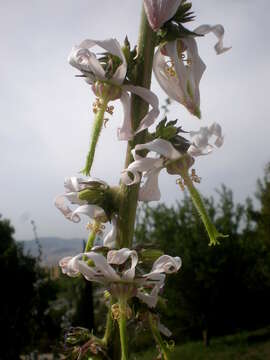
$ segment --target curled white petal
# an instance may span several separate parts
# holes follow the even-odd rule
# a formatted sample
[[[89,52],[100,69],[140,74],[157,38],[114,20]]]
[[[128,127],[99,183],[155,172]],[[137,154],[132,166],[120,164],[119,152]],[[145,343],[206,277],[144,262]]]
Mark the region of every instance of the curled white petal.
[[[167,255],[161,256],[153,265],[151,273],[136,276],[135,270],[138,263],[138,256],[136,251],[125,248],[117,250],[110,250],[107,254],[107,259],[101,254],[94,251],[79,254],[73,257],[67,257],[62,259],[59,264],[63,273],[72,277],[77,276],[80,272],[87,280],[100,283],[110,287],[114,284],[119,285],[118,289],[122,289],[119,295],[123,294],[125,290],[129,291],[126,296],[136,296],[143,301],[150,307],[155,307],[157,303],[160,290],[164,285],[166,274],[175,272],[180,268],[181,262],[178,257],[173,258]],[[127,282],[133,286],[126,286]],[[131,293],[128,289],[132,289]]]
[[[73,47],[68,59],[69,63],[73,66],[82,71],[85,76],[88,83],[93,84],[97,80],[108,80],[106,77],[106,73],[101,64],[94,53],[89,50],[95,46],[99,46],[110,53],[120,58],[121,63],[115,71],[113,75],[109,80],[113,83],[118,85],[122,84],[126,74],[127,69],[127,65],[126,60],[120,45],[116,39],[108,39],[103,41],[88,39],[86,39],[78,46]]]
[[[211,144],[209,142],[212,136],[215,136],[216,138],[214,145],[218,147],[221,147],[224,141],[224,138],[222,134],[222,130],[221,126],[217,123],[216,122],[211,125],[212,126],[206,127],[201,127],[198,131],[194,131],[190,132],[190,135],[192,139],[192,143],[188,150],[188,153],[192,156],[196,157],[197,156],[206,155],[212,152],[214,148],[215,147]]]
[[[71,221],[75,216],[75,218],[79,216],[79,214],[82,215],[86,215],[91,218],[93,219],[97,219],[104,218],[106,215],[103,209],[97,205],[87,204],[88,205],[83,205],[78,207],[77,209],[73,211],[71,217]]]
[[[118,140],[129,140],[133,138],[133,134],[131,122],[131,102],[130,95],[126,92],[128,91],[122,91],[122,94],[120,100],[122,104],[123,108],[124,117],[123,121],[122,126],[118,128]]]
[[[73,217],[73,212],[70,208],[70,207],[65,204],[65,195],[60,195],[56,197],[54,203],[57,208],[65,217],[67,219],[73,222],[77,223],[80,221],[80,217],[77,215],[75,214]]]
[[[152,109],[141,119],[139,127],[136,129],[135,134],[136,134],[146,129],[152,125],[159,114],[159,104],[158,97],[151,91],[150,90],[143,87],[130,85],[124,85],[122,87],[124,91],[129,91],[136,95],[137,95],[150,105],[151,105]]]
[[[123,248],[119,250],[112,250],[108,252],[107,256],[107,260],[109,264],[113,264],[118,265],[124,264],[130,257],[131,259],[131,265],[129,269],[124,271],[123,274],[123,279],[132,280],[135,276],[135,270],[138,260],[138,256],[136,251],[134,250],[130,250],[127,248]]]
[[[104,181],[94,177],[89,177],[85,179],[72,176],[74,177],[66,177],[64,181],[64,187],[70,192],[77,192],[82,190],[92,185],[97,185],[106,187],[109,185]]]
[[[163,159],[156,158],[149,158],[145,157],[147,158],[140,158],[140,159],[133,162],[124,170],[122,172],[121,178],[122,182],[126,184],[127,185],[132,185],[136,183],[139,183],[141,179],[141,173],[151,170],[151,169],[157,167],[155,168],[162,167],[163,165]],[[132,173],[134,178],[133,177],[133,181],[129,176],[128,173]]]
[[[154,201],[159,201],[161,197],[161,193],[159,187],[158,180],[159,174],[163,167],[163,166],[155,168],[154,168],[148,171],[144,176],[146,179],[144,183],[141,187],[139,191],[139,195],[138,199],[141,201],[147,202]]]
[[[182,1],[183,0],[144,0],[144,7],[146,15],[147,15],[148,21],[153,30],[157,30],[166,22],[174,16]]]
[[[122,63],[118,67],[110,80],[113,83],[120,85],[123,81],[125,77],[127,69],[127,65],[126,60],[120,45],[118,41],[115,39],[110,38],[112,39],[107,39],[103,41],[88,39],[84,40],[79,46],[81,48],[91,49],[93,47],[97,45],[107,51],[111,54],[115,56],[119,57]],[[96,59],[98,61],[97,68],[95,68],[95,74],[99,80],[104,80],[105,78],[105,71],[100,71],[100,67],[103,69],[100,64],[98,60]]]
[[[117,221],[116,216],[113,216],[112,219],[112,228],[108,234],[105,237],[103,241],[103,246],[110,248],[114,248],[116,243],[117,227]]]
[[[159,288],[158,286],[155,286],[150,293],[145,292],[143,289],[139,289],[137,292],[136,297],[140,299],[142,302],[146,303],[148,307],[153,308],[157,305]]]
[[[170,142],[159,138],[144,144],[137,144],[135,147],[135,154],[136,152],[137,151],[147,149],[145,150],[153,151],[160,155],[161,155],[167,159],[174,160],[178,159],[181,155],[173,146]]]
[[[150,273],[164,273],[169,274],[177,272],[180,268],[182,263],[180,257],[172,257],[168,255],[163,255],[157,259],[154,263],[152,269]]]
[[[212,26],[207,24],[203,24],[205,25],[202,25],[193,30],[194,32],[198,34],[205,35],[211,32],[217,37],[218,41],[215,45],[214,47],[217,54],[221,54],[231,49],[231,47],[224,47],[223,44],[224,32],[224,27],[220,24],[219,24]]]
[[[61,267],[62,273],[67,275],[71,277],[75,277],[79,274],[79,270],[78,269],[74,263],[73,258],[71,257],[65,257],[59,261],[59,266]]]
[[[96,57],[94,53],[90,52],[88,49],[76,46],[74,47],[73,47],[70,54],[68,58],[68,60],[70,64],[71,65],[79,70],[84,73],[84,74],[87,78],[89,83],[92,84],[96,79],[100,80],[104,80],[106,79],[105,72],[100,63]]]

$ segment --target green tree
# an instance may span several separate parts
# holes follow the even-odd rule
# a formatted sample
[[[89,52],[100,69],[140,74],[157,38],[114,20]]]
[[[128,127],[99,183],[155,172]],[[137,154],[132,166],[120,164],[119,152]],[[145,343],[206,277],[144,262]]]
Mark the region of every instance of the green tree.
[[[266,322],[270,322],[268,311],[269,292],[270,288],[268,271],[270,264],[264,262],[265,258],[264,248],[262,242],[258,241],[254,223],[249,214],[253,207],[249,199],[245,205],[234,204],[232,191],[223,186],[219,192],[219,199],[216,204],[212,198],[205,199],[209,213],[219,231],[230,236],[222,240],[219,246],[209,247],[207,235],[189,198],[185,196],[183,200],[174,207],[168,207],[163,204],[153,208],[146,206],[138,219],[138,224],[136,234],[137,243],[144,247],[149,244],[153,244],[168,253],[181,256],[183,263],[181,271],[177,274],[169,278],[164,295],[170,305],[164,312],[167,323],[173,329],[176,336],[185,336],[197,337],[203,332],[206,342],[209,334],[218,335],[231,332],[240,328],[255,327]]]
[[[55,297],[56,291],[52,281],[48,279],[44,271],[39,265],[38,260],[29,255],[24,255],[22,246],[13,239],[14,229],[8,220],[0,218],[0,271],[2,275],[2,288],[0,300],[0,318],[2,330],[0,352],[0,359],[14,360],[19,359],[20,354],[25,351],[30,351],[41,343],[44,338],[50,339],[50,337],[56,335],[59,325],[52,326],[50,322],[50,318],[46,312],[49,305],[49,301]]]

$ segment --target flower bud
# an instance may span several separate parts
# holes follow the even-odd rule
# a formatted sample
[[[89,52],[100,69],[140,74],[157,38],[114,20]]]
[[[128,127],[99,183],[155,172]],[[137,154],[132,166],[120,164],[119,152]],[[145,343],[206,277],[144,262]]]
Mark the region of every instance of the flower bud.
[[[145,12],[147,16],[149,24],[154,31],[157,31],[160,27],[161,29],[162,25],[173,17],[178,9],[182,1],[183,0],[144,0],[144,6]]]

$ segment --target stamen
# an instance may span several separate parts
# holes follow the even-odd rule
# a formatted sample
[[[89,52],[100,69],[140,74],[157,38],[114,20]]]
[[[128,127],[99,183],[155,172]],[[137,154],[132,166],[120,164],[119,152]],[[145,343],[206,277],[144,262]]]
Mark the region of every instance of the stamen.
[[[200,183],[201,181],[201,177],[199,177],[196,173],[195,169],[192,169],[191,171],[191,175],[190,177],[192,181],[196,183]]]
[[[109,118],[104,118],[103,122],[104,120],[104,128],[106,128],[106,126],[109,120]]]
[[[96,98],[95,102],[93,104],[93,112],[96,114],[102,106],[101,102],[99,98]]]
[[[106,111],[108,113],[111,115],[113,115],[114,107],[115,106],[107,106]]]
[[[86,229],[95,233],[96,234],[101,236],[103,233],[104,228],[105,230],[105,225],[102,224],[96,221],[94,223],[90,223],[90,222],[86,225]]]
[[[114,320],[118,320],[120,319],[120,315],[124,315],[127,319],[130,319],[132,316],[132,312],[131,308],[127,305],[124,313],[121,314],[121,310],[119,305],[118,303],[111,305],[111,310],[112,316]]]
[[[176,181],[176,184],[178,184],[181,190],[184,191],[185,190],[185,186],[184,181],[182,178],[178,178]]]

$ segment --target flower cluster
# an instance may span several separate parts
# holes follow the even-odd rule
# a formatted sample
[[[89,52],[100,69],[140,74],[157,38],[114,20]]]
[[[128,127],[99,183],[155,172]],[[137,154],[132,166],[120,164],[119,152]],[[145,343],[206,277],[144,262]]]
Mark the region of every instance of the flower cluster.
[[[60,261],[60,266],[64,274],[73,277],[82,274],[87,280],[97,282],[105,285],[113,296],[118,299],[128,299],[135,296],[145,303],[150,307],[155,307],[158,300],[158,294],[160,290],[164,285],[165,279],[165,274],[170,274],[178,271],[181,265],[181,259],[178,257],[172,257],[167,255],[163,255],[154,262],[150,273],[143,274],[137,270],[138,260],[138,255],[136,251],[125,248],[118,250],[109,250],[106,257],[96,251],[79,254],[74,257],[66,257]]]
[[[120,230],[123,223],[123,215],[120,210],[132,208],[123,205],[131,186],[139,184],[138,200],[147,202],[160,200],[161,195],[158,182],[160,171],[165,168],[168,174],[181,176],[177,181],[181,188],[187,188],[209,235],[210,245],[218,243],[217,238],[225,236],[217,231],[207,213],[202,200],[193,183],[201,181],[194,169],[189,172],[197,157],[211,153],[215,147],[221,147],[224,140],[221,126],[215,122],[209,126],[200,127],[199,130],[187,132],[176,126],[177,120],[167,122],[167,118],[160,121],[153,133],[148,129],[154,124],[160,112],[158,97],[146,87],[138,86],[138,68],[144,60],[138,47],[131,51],[127,38],[123,48],[116,39],[111,38],[103,41],[86,39],[72,49],[68,59],[69,63],[81,72],[78,76],[83,78],[91,87],[96,99],[93,105],[94,119],[90,147],[83,172],[87,177],[68,177],[64,181],[65,192],[55,198],[55,204],[65,218],[74,223],[79,223],[82,215],[88,216],[92,222],[87,227],[90,231],[88,242],[84,253],[61,259],[60,264],[63,273],[71,277],[82,276],[89,281],[94,281],[105,286],[117,303],[113,304],[114,319],[118,319],[123,356],[125,352],[124,332],[125,318],[130,318],[127,302],[136,297],[153,309],[157,304],[160,291],[164,286],[166,274],[176,273],[181,268],[181,258],[167,255],[156,256],[150,272],[140,253],[131,248],[132,239],[125,240]],[[145,20],[150,25],[144,27],[153,38],[151,53],[148,60],[150,76],[153,61],[153,71],[160,86],[171,99],[181,104],[193,115],[201,119],[200,100],[200,82],[207,67],[199,55],[197,39],[212,32],[217,38],[215,49],[217,54],[222,54],[231,48],[223,46],[224,30],[222,25],[202,25],[191,31],[182,25],[192,19],[191,4],[184,0],[144,0]],[[107,120],[105,113],[112,115],[114,108],[110,102],[120,100],[123,108],[123,120],[117,131],[118,140],[129,142],[126,167],[121,174],[121,186],[110,187],[106,182],[90,176],[91,169],[100,133]],[[104,237],[102,246],[98,246],[95,242],[97,235],[103,235],[103,229],[111,222],[111,229]],[[132,95],[141,100],[141,108],[135,109]],[[135,196],[128,199],[137,203],[137,187]],[[157,320],[157,329],[166,328]],[[149,312],[152,321],[150,325],[155,328],[152,312]],[[130,218],[135,218],[136,204]],[[102,48],[102,53],[95,51],[97,47]],[[86,347],[92,346],[92,341]]]
[[[80,71],[88,84],[92,85],[92,90],[98,98],[106,99],[109,101],[120,99],[123,107],[124,116],[122,126],[118,128],[118,140],[128,140],[132,139],[134,135],[146,129],[153,124],[159,113],[159,104],[157,96],[148,89],[138,86],[134,86],[130,84],[125,84],[125,80],[127,72],[127,63],[123,52],[119,43],[116,39],[110,39],[102,41],[88,39],[83,41],[80,45],[73,48],[69,56],[69,63]],[[131,121],[131,104],[130,93],[136,94],[152,107],[152,108],[141,121],[139,127],[133,132]],[[116,58],[119,65],[114,70],[114,64],[111,65],[112,69],[108,69],[104,66],[103,59],[98,59],[95,53],[90,51],[94,46],[98,46]]]

